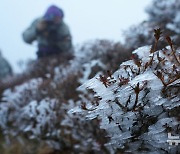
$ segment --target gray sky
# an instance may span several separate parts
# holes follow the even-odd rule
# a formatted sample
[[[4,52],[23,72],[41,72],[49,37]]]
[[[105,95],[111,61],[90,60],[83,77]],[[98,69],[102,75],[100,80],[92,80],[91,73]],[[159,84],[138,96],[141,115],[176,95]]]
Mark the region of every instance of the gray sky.
[[[19,71],[17,64],[18,61],[21,60],[25,61],[30,58],[36,59],[36,46],[26,44],[23,42],[21,34],[32,22],[36,18],[44,14],[45,11],[49,5],[56,4],[64,10],[65,14],[65,22],[69,25],[72,35],[74,44],[80,44],[88,40],[99,39],[108,39],[116,41],[122,40],[122,31],[128,29],[132,25],[137,24],[146,19],[148,17],[144,11],[145,7],[149,5],[152,0],[88,0],[25,0],[1,0],[0,9],[0,49],[2,50],[3,54],[9,61],[15,70],[15,71]]]

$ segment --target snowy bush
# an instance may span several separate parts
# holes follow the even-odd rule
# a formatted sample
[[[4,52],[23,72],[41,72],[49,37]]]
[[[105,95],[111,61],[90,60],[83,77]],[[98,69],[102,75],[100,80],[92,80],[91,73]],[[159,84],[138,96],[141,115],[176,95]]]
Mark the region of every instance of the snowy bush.
[[[14,140],[19,142],[23,153],[37,153],[39,147],[47,153],[147,153],[178,153],[179,146],[169,146],[167,142],[168,132],[172,133],[172,135],[178,135],[180,126],[179,122],[180,104],[180,76],[179,72],[180,50],[176,47],[180,45],[179,30],[179,12],[180,4],[178,0],[154,0],[152,5],[147,10],[150,19],[132,28],[126,32],[126,44],[116,43],[106,40],[97,40],[89,42],[75,48],[75,55],[64,55],[53,57],[49,57],[39,60],[29,62],[27,70],[23,73],[5,81],[0,82],[0,127],[2,139],[0,139],[0,153],[6,153],[1,148],[9,149],[10,146],[14,146]],[[166,39],[160,38],[161,33],[160,29],[155,29],[155,41],[152,33],[155,27],[161,27],[164,31],[164,35]],[[130,49],[136,49],[133,53],[132,60],[128,60],[131,54]],[[26,146],[31,145],[32,141],[36,145],[30,148]],[[48,152],[45,147],[52,149]],[[167,35],[172,35],[172,40]]]
[[[169,36],[166,39],[169,45],[165,48],[161,50],[156,50],[157,44],[160,38],[161,32],[159,28],[155,30],[155,44],[152,46],[147,46],[141,47],[134,51],[132,59],[121,64],[119,69],[113,74],[108,70],[107,75],[97,75],[82,85],[79,89],[83,93],[86,89],[90,89],[94,91],[94,97],[97,98],[93,101],[84,98],[83,104],[69,111],[69,113],[78,113],[85,116],[86,118],[91,120],[97,118],[101,121],[100,126],[101,128],[106,130],[110,139],[110,142],[105,145],[110,149],[113,154],[116,151],[122,152],[139,153],[178,153],[179,146],[170,146],[167,142],[169,132],[178,135],[180,126],[179,120],[180,114],[180,92],[180,50],[175,50],[172,43],[172,41]],[[84,92],[86,96],[88,92]]]
[[[28,65],[27,71],[16,77],[10,82],[5,82],[3,86],[11,87],[10,89],[6,89],[2,94],[0,106],[0,114],[1,116],[0,125],[3,135],[6,139],[6,142],[11,141],[11,136],[21,138],[21,136],[26,139],[40,142],[45,141],[50,147],[59,152],[88,152],[95,151],[102,152],[107,150],[104,145],[107,141],[104,131],[99,129],[99,122],[97,119],[90,122],[76,114],[71,115],[66,112],[81,103],[83,99],[78,96],[81,92],[76,91],[76,88],[96,74],[97,72],[107,70],[113,63],[114,71],[118,66],[117,61],[120,62],[128,58],[130,53],[119,44],[108,41],[101,40],[97,41],[87,43],[80,47],[78,47],[73,58],[66,55],[42,59],[43,60],[29,62]],[[116,56],[118,53],[119,57]]]
[[[152,44],[154,40],[152,34],[154,28],[158,28],[160,27],[163,31],[165,35],[171,36],[174,42],[174,45],[177,46],[180,44],[180,1],[178,0],[169,0],[171,1],[165,0],[153,0],[152,4],[146,8],[146,12],[148,13],[148,20],[144,21],[138,25],[132,26],[129,30],[125,31],[125,42],[128,42],[127,46],[130,48],[135,49],[142,46],[146,45],[150,45]],[[161,39],[158,45],[158,49],[160,49],[166,46],[165,40]]]

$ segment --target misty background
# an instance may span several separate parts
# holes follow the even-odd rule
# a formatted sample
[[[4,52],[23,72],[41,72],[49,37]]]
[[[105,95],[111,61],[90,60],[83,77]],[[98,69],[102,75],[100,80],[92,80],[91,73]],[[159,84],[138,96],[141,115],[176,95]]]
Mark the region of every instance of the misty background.
[[[36,58],[36,44],[30,45],[23,42],[22,37],[22,32],[38,17],[42,16],[48,7],[50,5],[54,4],[60,7],[64,10],[65,16],[64,21],[69,25],[73,39],[73,44],[77,45],[89,40],[100,39],[108,39],[114,41],[123,41],[123,30],[127,29],[131,26],[139,23],[147,18],[147,14],[145,12],[145,8],[150,4],[151,0],[138,0],[134,1],[130,0],[113,0],[109,1],[101,0],[93,0],[89,1],[79,0],[45,0],[47,1],[39,0],[35,1],[29,0],[2,0],[0,7],[0,23],[1,27],[0,32],[0,48],[5,58],[9,61],[13,68],[15,72],[19,72],[20,70],[18,62]]]

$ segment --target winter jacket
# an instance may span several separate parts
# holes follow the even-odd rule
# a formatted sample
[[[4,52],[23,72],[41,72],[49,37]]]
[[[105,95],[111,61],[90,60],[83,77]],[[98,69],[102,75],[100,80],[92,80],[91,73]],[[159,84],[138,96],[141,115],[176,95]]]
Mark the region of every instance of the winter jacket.
[[[37,28],[38,21],[39,23],[41,19],[42,21],[42,18],[38,18],[32,23],[30,27],[25,30],[23,34],[23,38],[25,42],[30,44],[34,41],[36,40],[38,43],[38,49],[39,47],[37,54],[47,54],[47,56],[53,52],[59,53],[62,52],[67,52],[72,50],[72,46],[71,35],[69,29],[69,28],[63,21],[63,20],[59,23],[54,32],[47,32],[50,33],[47,37],[38,32],[36,26]],[[41,58],[41,55],[40,56]]]

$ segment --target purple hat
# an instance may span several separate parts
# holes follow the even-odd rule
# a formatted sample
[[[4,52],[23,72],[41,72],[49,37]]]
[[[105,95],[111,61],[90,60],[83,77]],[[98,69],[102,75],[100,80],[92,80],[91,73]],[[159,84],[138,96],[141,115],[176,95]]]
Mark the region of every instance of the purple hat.
[[[53,5],[49,7],[43,17],[45,19],[43,20],[51,21],[55,19],[55,17],[58,17],[63,18],[64,16],[63,10],[54,5]]]

